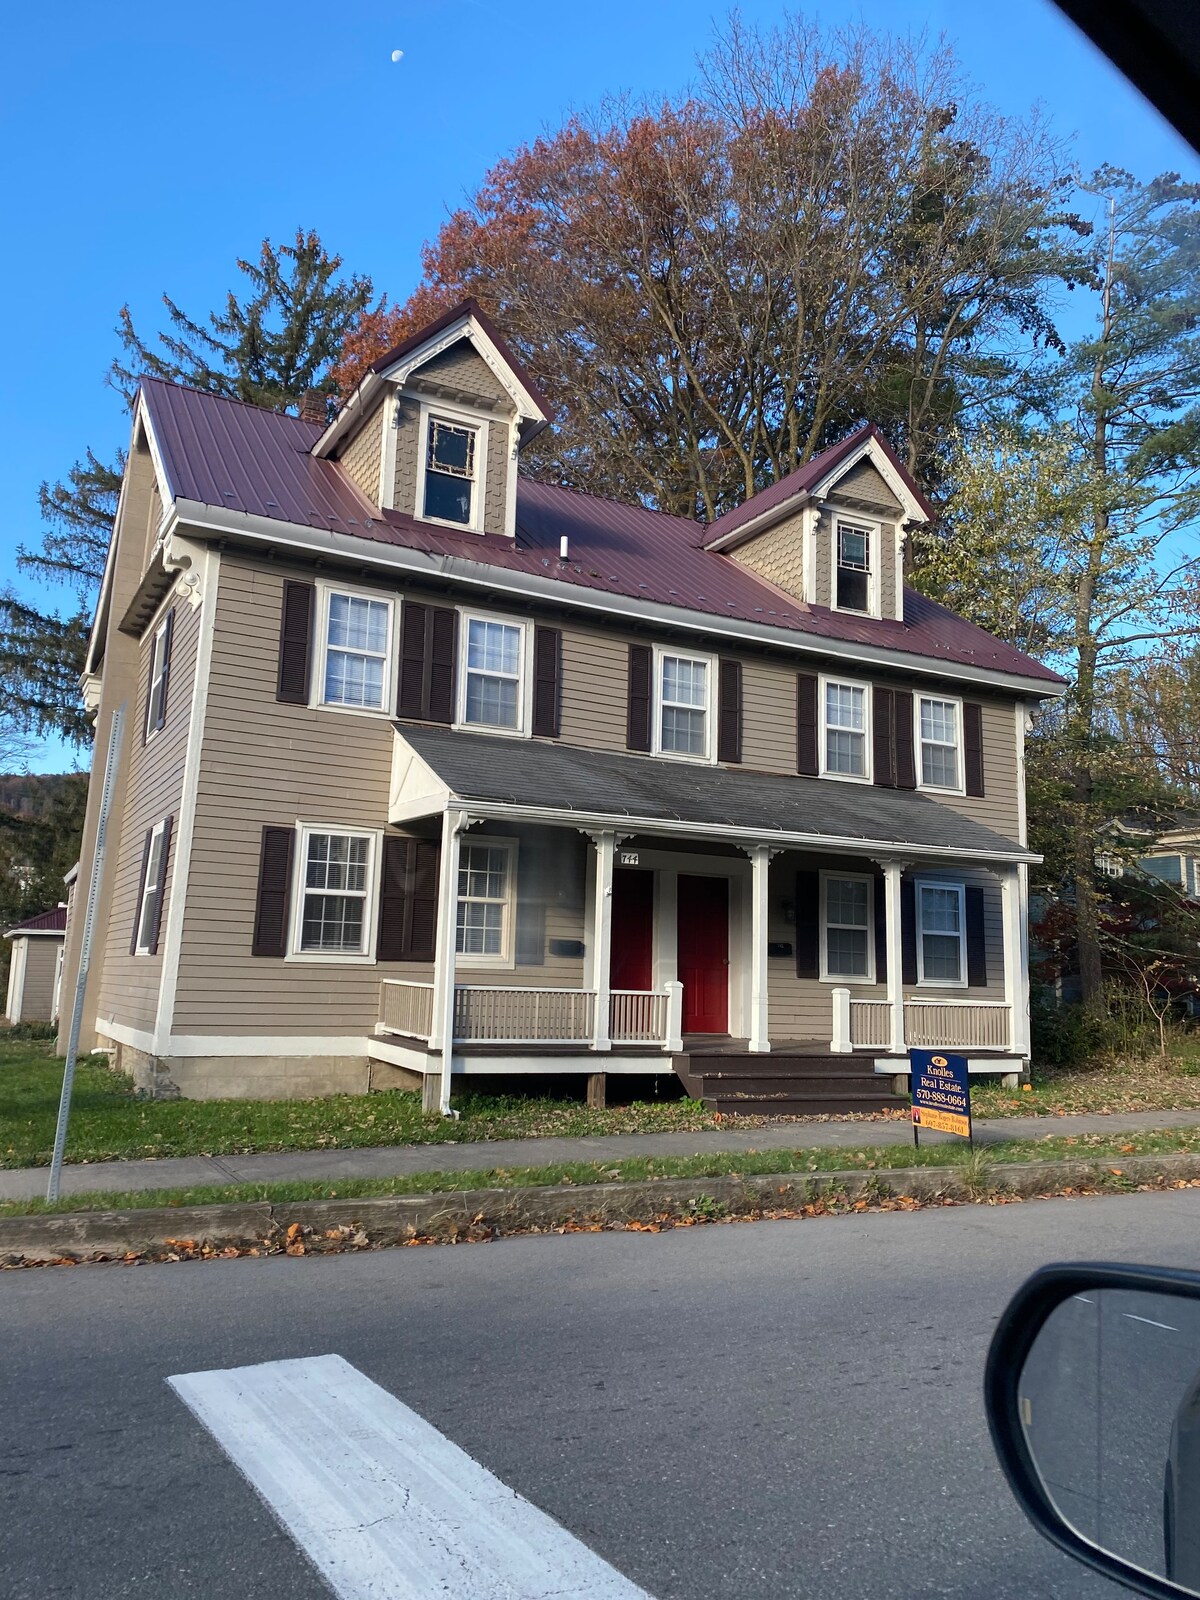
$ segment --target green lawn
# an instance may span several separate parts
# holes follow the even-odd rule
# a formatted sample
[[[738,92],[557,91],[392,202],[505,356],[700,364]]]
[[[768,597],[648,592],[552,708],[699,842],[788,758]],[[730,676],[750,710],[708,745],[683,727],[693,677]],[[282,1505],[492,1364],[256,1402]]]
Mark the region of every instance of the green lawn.
[[[738,1174],[808,1174],[852,1170],[884,1172],[922,1167],[971,1166],[972,1181],[985,1188],[989,1177],[999,1182],[1006,1164],[1069,1158],[1112,1162],[1104,1178],[1116,1188],[1133,1186],[1121,1169],[1121,1158],[1136,1154],[1159,1154],[1200,1151],[1200,1129],[1156,1131],[1126,1136],[1088,1135],[1017,1140],[973,1152],[965,1142],[913,1148],[910,1144],[852,1149],[810,1149],[754,1151],[685,1157],[640,1157],[608,1162],[580,1162],[535,1166],[424,1173],[386,1178],[249,1184],[152,1191],[93,1193],[63,1198],[51,1206],[38,1199],[0,1203],[0,1215],[269,1201],[277,1203],[455,1192],[475,1189],[577,1185],[582,1188],[606,1182]]]

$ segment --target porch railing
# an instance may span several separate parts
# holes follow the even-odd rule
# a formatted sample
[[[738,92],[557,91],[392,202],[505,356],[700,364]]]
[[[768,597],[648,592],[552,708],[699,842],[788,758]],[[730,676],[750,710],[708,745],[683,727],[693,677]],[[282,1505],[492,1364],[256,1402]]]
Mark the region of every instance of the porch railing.
[[[904,1001],[904,1036],[906,1046],[955,1049],[1010,1049],[1011,1040],[1011,1007],[1003,1001],[910,999]],[[833,1050],[888,1049],[892,1039],[890,1005],[886,1000],[854,998],[846,988],[833,990]]]
[[[455,997],[455,1043],[540,1046],[587,1045],[595,1038],[596,990],[583,989],[482,985],[457,985]],[[655,991],[611,990],[608,1033],[612,1044],[646,1044],[665,1049],[678,1048],[682,987],[675,982]],[[434,992],[433,983],[388,979],[381,982],[379,1029],[428,1042],[433,1030]]]
[[[433,1025],[434,987],[432,983],[403,980],[384,980],[381,984],[379,1012],[380,1026],[388,1031],[428,1041]]]
[[[849,1010],[850,1045],[854,1048],[888,1048],[891,1041],[891,1029],[890,1006],[887,1001],[851,999]]]

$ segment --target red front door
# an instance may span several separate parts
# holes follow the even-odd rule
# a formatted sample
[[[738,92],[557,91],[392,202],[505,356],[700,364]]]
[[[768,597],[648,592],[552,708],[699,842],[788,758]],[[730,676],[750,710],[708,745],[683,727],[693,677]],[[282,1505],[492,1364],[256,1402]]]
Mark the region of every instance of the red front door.
[[[683,987],[683,1033],[728,1033],[729,924],[728,879],[718,877],[679,875],[678,882],[677,920],[678,924],[678,975]]]
[[[613,895],[611,933],[610,985],[612,989],[645,991],[653,988],[653,920],[654,876],[649,870],[615,869],[613,876]]]

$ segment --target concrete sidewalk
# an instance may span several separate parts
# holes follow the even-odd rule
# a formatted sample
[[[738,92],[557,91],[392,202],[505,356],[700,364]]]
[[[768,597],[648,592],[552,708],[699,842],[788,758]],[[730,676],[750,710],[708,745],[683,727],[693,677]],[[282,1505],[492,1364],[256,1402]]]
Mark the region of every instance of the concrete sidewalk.
[[[743,1129],[731,1126],[711,1131],[514,1140],[217,1156],[202,1156],[64,1166],[62,1194],[227,1186],[235,1184],[387,1177],[425,1172],[543,1166],[580,1161],[615,1161],[626,1158],[814,1148],[858,1148],[911,1142],[911,1125],[899,1120],[876,1122],[798,1122]],[[1093,1133],[1114,1134],[1200,1126],[1200,1110],[996,1119],[975,1122],[976,1142],[982,1144]],[[0,1202],[44,1196],[47,1174],[43,1167],[0,1171]],[[951,1137],[925,1133],[921,1143],[959,1143]]]

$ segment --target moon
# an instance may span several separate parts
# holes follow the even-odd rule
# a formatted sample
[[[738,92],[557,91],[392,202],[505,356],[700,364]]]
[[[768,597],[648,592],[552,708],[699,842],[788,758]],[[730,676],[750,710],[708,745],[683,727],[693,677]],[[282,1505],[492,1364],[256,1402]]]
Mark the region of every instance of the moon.
[[[393,63],[397,63],[402,60],[404,54],[403,50],[397,49],[392,51],[391,56],[391,60]]]

